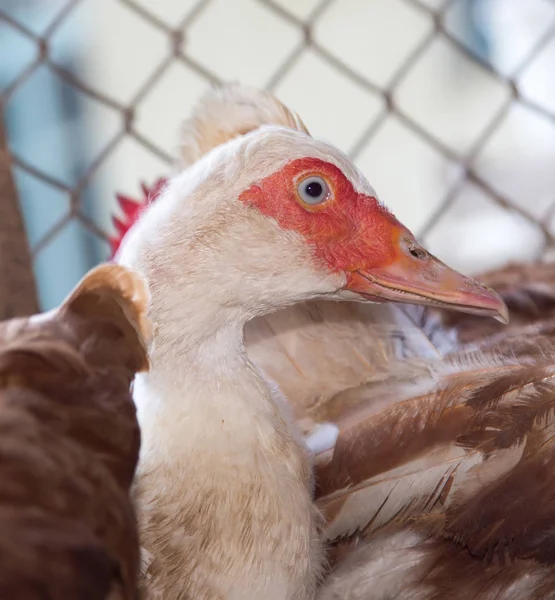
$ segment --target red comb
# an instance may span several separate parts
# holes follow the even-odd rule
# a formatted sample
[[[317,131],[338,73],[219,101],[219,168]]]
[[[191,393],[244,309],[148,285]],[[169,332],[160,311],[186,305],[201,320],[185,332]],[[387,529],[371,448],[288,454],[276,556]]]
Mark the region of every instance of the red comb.
[[[117,232],[116,236],[109,239],[112,251],[112,260],[115,255],[123,239],[129,230],[138,219],[147,206],[157,199],[168,180],[165,178],[159,178],[150,188],[141,182],[141,187],[143,194],[143,198],[137,201],[121,194],[116,194],[117,201],[124,215],[123,220],[113,215],[112,220]]]

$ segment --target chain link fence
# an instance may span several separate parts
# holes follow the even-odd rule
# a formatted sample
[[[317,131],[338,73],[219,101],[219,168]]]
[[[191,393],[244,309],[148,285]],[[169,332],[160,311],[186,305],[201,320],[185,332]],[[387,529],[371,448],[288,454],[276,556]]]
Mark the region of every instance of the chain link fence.
[[[555,65],[555,5],[544,0],[503,0],[506,11],[538,8],[523,40],[513,42],[518,48],[504,63],[486,55],[462,33],[461,24],[480,2],[457,0],[204,0],[160,3],[144,0],[59,0],[45,27],[33,28],[6,9],[0,12],[0,25],[32,45],[34,54],[2,87],[1,102],[4,108],[17,101],[17,93],[42,68],[111,116],[110,127],[72,180],[61,178],[25,155],[9,142],[8,158],[14,168],[67,198],[67,208],[32,241],[32,253],[36,266],[44,250],[75,220],[104,248],[94,260],[104,259],[111,234],[109,216],[116,208],[109,189],[135,195],[140,180],[167,174],[174,161],[171,143],[176,145],[179,123],[205,86],[237,79],[267,88],[300,112],[314,134],[326,134],[360,165],[387,204],[440,256],[458,265],[461,253],[477,244],[484,255],[495,231],[513,242],[526,259],[549,255],[555,246],[555,88],[544,85]],[[77,15],[95,2],[104,17],[113,48],[102,68],[112,70],[111,80],[57,60],[58,33],[77,27]],[[112,160],[116,166],[88,207],[84,199],[91,183]],[[120,146],[131,140],[141,151],[142,163],[116,161]],[[120,80],[134,82],[124,93],[117,89]],[[133,37],[128,32],[126,18],[140,33]],[[513,224],[503,229],[504,215],[510,215]],[[119,25],[114,29],[110,14],[117,15]],[[133,179],[137,187],[127,189]]]

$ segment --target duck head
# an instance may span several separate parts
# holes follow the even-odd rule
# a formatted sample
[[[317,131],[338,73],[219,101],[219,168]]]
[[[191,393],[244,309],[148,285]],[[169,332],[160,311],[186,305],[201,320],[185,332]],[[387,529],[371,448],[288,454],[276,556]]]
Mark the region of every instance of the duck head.
[[[184,286],[194,281],[205,303],[215,303],[223,310],[241,308],[247,319],[302,301],[317,298],[379,303],[394,302],[428,305],[492,317],[507,323],[509,311],[498,294],[476,281],[453,270],[429,253],[379,199],[375,190],[347,156],[332,145],[311,137],[300,120],[274,98],[259,91],[239,87],[239,92],[212,92],[190,123],[188,149],[198,149],[202,141],[206,147],[190,160],[190,165],[166,184],[126,237],[118,254],[124,262],[143,271],[150,281],[165,279],[166,285],[183,286],[181,297],[187,296]],[[206,130],[214,131],[215,145],[210,143]],[[225,104],[236,108],[226,116]]]

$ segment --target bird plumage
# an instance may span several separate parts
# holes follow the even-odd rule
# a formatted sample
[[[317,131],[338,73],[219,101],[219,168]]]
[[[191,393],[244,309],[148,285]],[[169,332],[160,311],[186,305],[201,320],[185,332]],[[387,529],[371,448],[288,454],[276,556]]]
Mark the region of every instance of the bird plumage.
[[[553,341],[539,336],[520,348],[517,359],[512,349],[460,353],[434,367],[427,382],[419,379],[415,390],[390,388],[391,403],[373,414],[363,406],[339,425],[340,431],[335,449],[317,460],[316,477],[318,482],[317,501],[327,518],[326,537],[332,541],[334,564],[320,597],[376,600],[390,598],[518,598],[543,599],[552,598],[555,573],[552,554],[554,509],[552,483],[555,374]]]
[[[139,453],[140,433],[129,388],[136,372],[148,368],[146,342],[150,335],[145,313],[148,299],[146,288],[140,279],[119,265],[102,265],[87,275],[59,308],[45,314],[0,323],[0,597],[18,599],[46,597],[58,600],[81,598],[88,600],[129,600],[137,598],[139,551],[136,521],[129,494]]]

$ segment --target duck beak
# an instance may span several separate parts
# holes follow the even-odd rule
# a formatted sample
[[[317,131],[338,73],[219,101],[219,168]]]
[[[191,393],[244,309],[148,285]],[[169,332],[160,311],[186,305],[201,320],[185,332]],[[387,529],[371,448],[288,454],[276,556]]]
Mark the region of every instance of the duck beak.
[[[433,306],[473,314],[492,317],[505,324],[509,322],[508,307],[497,293],[472,278],[463,275],[447,266],[419,245],[409,231],[402,227],[393,245],[393,251],[384,266],[374,264],[370,267],[353,270],[348,273],[348,281],[345,289],[374,302],[397,302]]]

